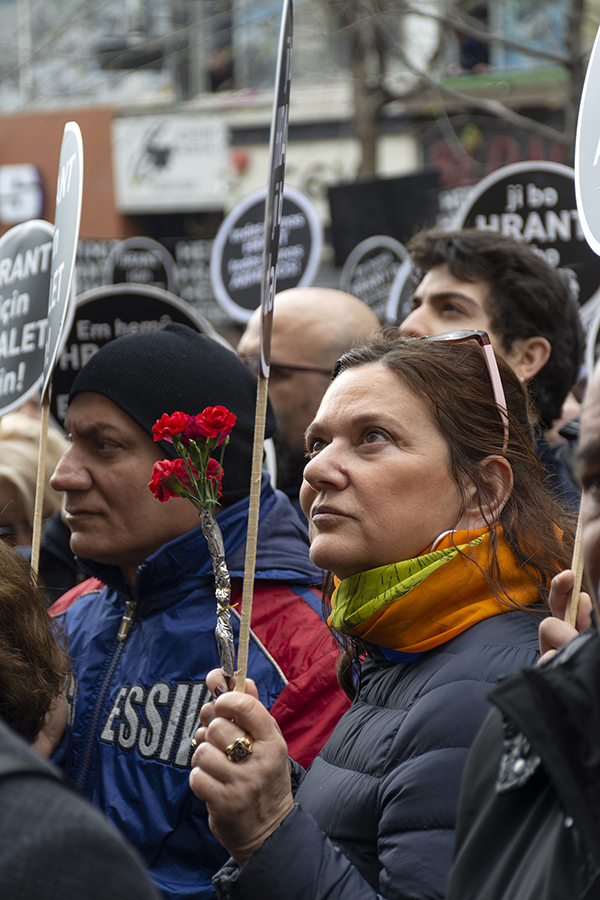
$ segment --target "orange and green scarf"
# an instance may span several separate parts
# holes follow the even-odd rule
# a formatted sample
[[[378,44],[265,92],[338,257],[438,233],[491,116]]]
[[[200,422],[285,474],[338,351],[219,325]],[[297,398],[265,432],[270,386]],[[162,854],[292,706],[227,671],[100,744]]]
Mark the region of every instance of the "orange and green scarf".
[[[480,530],[455,532],[442,538],[434,551],[406,561],[373,569],[342,580],[334,591],[329,624],[340,632],[361,637],[372,643],[404,653],[420,653],[438,647],[483,619],[509,611],[511,607],[495,598],[483,573],[490,568],[490,530],[486,528]],[[519,606],[529,605],[540,599],[539,589],[517,563],[501,528],[498,528],[498,560],[506,594]]]

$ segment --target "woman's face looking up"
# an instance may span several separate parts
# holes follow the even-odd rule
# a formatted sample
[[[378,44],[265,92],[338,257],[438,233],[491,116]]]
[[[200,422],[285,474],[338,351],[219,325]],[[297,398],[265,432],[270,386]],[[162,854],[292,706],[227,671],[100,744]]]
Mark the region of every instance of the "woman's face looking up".
[[[319,567],[331,570],[340,578],[417,556],[429,547],[440,533],[454,527],[467,527],[467,518],[462,516],[459,489],[449,473],[447,444],[434,423],[424,402],[405,385],[392,370],[379,363],[371,363],[344,371],[330,386],[306,435],[309,458],[300,495],[302,508],[309,519],[312,561]]]

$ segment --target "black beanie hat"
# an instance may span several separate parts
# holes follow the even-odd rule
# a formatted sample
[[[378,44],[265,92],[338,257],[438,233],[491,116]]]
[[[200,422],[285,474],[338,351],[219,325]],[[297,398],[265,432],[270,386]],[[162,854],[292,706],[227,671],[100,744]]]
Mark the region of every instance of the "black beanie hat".
[[[152,426],[164,413],[171,414],[177,410],[195,416],[207,407],[223,405],[238,417],[224,456],[223,505],[230,505],[249,495],[257,382],[256,377],[236,354],[207,336],[185,325],[171,323],[156,332],[118,337],[104,345],[78,373],[69,395],[69,401],[82,392],[94,392],[107,397],[128,415],[153,439]],[[265,435],[271,437],[277,424],[269,403]],[[168,457],[174,458],[178,455],[170,441],[157,442]]]

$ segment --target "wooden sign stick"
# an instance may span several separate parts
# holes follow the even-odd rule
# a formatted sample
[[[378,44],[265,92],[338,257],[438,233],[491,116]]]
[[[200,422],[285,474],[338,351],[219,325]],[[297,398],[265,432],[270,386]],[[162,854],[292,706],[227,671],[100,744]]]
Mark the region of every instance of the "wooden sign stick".
[[[39,565],[43,507],[45,489],[47,438],[48,432],[50,399],[49,398],[49,390],[46,390],[42,400],[37,475],[34,514],[31,560],[31,566],[35,573],[39,575]]]
[[[566,607],[564,621],[575,627],[576,625],[583,572],[584,567],[582,545],[582,512],[584,501],[584,496],[582,492],[580,510],[578,520],[574,545],[572,563],[572,569],[575,575],[573,588]],[[596,620],[600,625],[600,607],[597,598],[592,597]]]
[[[252,610],[264,443],[269,381],[271,337],[281,219],[283,206],[283,194],[288,126],[293,20],[293,0],[284,0],[281,21],[270,138],[270,169],[268,190],[265,204],[263,270],[261,298],[260,370],[258,379],[247,540],[242,596],[242,606],[235,691],[245,692],[245,686]]]
[[[242,613],[241,617],[235,690],[244,693],[247,668],[256,557],[264,443],[264,439],[268,392],[268,378],[264,378],[261,373],[258,381],[250,492],[248,525],[242,598]]]

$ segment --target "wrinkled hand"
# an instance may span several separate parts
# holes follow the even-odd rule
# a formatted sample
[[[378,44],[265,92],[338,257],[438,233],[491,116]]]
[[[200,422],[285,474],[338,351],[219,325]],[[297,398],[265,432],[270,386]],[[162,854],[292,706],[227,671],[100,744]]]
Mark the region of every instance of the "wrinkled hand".
[[[564,621],[565,612],[574,581],[574,574],[572,570],[566,570],[558,574],[552,581],[549,596],[549,603],[552,616],[541,622],[539,630],[539,638],[541,658],[540,663],[550,659],[558,650],[591,624],[591,599],[587,593],[580,593],[576,627],[570,625]]]
[[[247,680],[245,694],[234,692],[221,693],[226,684],[219,669],[209,674],[206,681],[212,694],[220,694],[214,703],[205,704],[201,713],[202,727],[196,732],[195,739],[199,745],[192,758],[193,768],[189,778],[191,790],[208,806],[210,830],[240,866],[250,858],[293,808],[293,801],[286,743],[276,722],[260,702],[253,681]],[[233,741],[245,735],[252,741],[253,753],[241,763],[230,762],[224,751]]]

